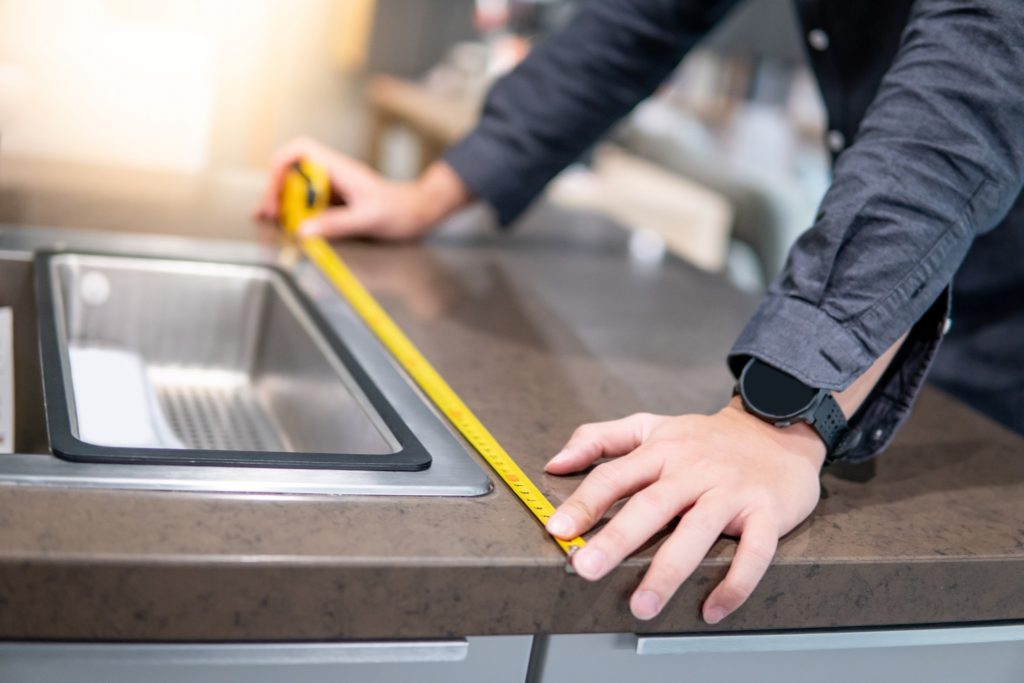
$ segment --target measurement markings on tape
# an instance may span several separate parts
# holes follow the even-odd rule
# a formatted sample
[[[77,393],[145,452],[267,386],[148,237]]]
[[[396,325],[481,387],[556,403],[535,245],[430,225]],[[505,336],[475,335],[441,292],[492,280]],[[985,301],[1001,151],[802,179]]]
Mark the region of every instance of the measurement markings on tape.
[[[325,239],[318,237],[299,237],[301,249],[353,308],[427,396],[476,450],[527,508],[542,524],[546,524],[555,508],[392,319],[352,272]],[[293,235],[302,221],[326,208],[329,195],[329,181],[325,170],[303,160],[286,175],[282,197],[282,214],[285,229]],[[586,543],[581,537],[569,540],[553,539],[569,556]]]

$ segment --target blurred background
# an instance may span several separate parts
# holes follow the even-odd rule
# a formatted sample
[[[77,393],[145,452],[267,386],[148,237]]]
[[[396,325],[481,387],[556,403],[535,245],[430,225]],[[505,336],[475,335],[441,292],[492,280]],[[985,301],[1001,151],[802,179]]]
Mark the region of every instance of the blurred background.
[[[254,201],[273,150],[296,135],[305,134],[368,162],[393,178],[411,178],[472,126],[488,85],[524,57],[535,44],[570,19],[580,2],[557,0],[0,0],[0,222],[55,225],[85,221],[84,227],[123,229],[145,222],[147,230],[204,234],[213,222],[244,226],[237,214]],[[658,255],[668,250],[704,269],[726,272],[738,285],[757,291],[777,271],[792,240],[810,224],[829,179],[825,116],[817,88],[805,64],[804,43],[789,0],[747,0],[681,64],[671,81],[613,132],[587,159],[567,170],[550,188],[544,202],[568,210],[606,214],[634,233],[637,253]],[[179,210],[184,205],[206,207],[203,221]]]

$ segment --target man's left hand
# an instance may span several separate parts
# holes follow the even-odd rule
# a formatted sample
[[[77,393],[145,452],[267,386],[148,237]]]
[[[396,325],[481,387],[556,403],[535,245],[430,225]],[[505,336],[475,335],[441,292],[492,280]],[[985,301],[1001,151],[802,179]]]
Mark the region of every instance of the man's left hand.
[[[810,427],[801,423],[781,430],[747,413],[736,398],[712,416],[690,415],[675,417],[638,414],[615,421],[584,425],[577,430],[561,452],[546,465],[547,473],[567,474],[583,470],[601,458],[612,458],[594,469],[548,521],[548,531],[567,540],[591,529],[617,500],[630,497],[620,511],[573,557],[573,568],[586,580],[600,579],[680,514],[680,523],[659,548],[629,604],[634,615],[643,620],[654,618],[696,568],[722,533],[740,538],[729,572],[703,604],[703,618],[715,624],[742,605],[760,581],[774,556],[779,539],[810,515],[819,500],[819,474],[825,455],[824,443]]]

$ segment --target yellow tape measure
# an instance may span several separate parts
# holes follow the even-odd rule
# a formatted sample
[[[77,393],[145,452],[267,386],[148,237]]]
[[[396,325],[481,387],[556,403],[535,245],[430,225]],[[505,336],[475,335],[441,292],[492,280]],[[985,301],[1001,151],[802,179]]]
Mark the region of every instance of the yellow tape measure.
[[[554,507],[383,309],[326,241],[318,237],[300,237],[300,248],[348,302],[427,396],[478,452],[537,519],[544,525],[555,511]],[[301,222],[327,208],[330,192],[329,177],[324,169],[307,161],[300,161],[286,174],[282,192],[281,222],[289,234],[294,234]],[[563,550],[570,555],[586,543],[581,537],[568,540],[554,539]]]

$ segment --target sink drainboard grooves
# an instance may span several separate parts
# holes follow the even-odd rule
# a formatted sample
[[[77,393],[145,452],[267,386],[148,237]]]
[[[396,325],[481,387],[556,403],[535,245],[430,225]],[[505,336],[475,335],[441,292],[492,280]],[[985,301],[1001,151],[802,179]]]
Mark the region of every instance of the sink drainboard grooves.
[[[171,368],[153,368],[149,375],[159,403],[173,432],[188,448],[212,450],[263,451],[291,451],[273,431],[270,416],[260,405],[252,385],[242,374],[211,370]]]

